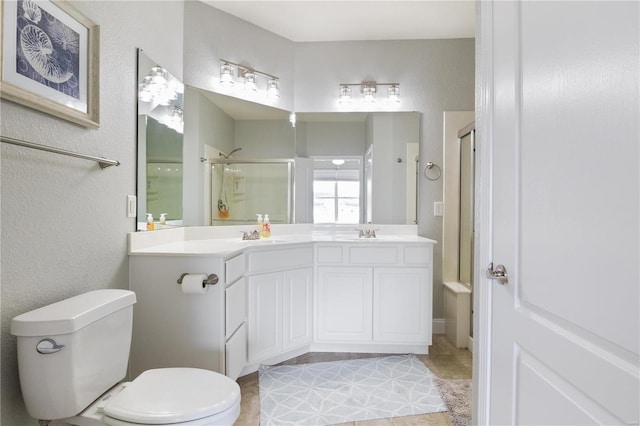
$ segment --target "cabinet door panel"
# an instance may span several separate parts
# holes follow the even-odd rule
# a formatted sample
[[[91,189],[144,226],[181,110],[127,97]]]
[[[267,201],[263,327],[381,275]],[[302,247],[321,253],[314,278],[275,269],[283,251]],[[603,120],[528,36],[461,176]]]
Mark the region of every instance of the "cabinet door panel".
[[[431,272],[429,268],[374,268],[374,280],[373,335],[374,341],[414,343],[430,343],[431,325]]]
[[[319,308],[318,317],[318,340],[333,341],[371,341],[372,335],[372,268],[347,267],[333,268],[318,268],[318,287]]]
[[[282,346],[282,273],[271,273],[252,276],[248,278],[249,292],[249,319],[248,342],[248,355],[250,363],[280,353]]]
[[[283,294],[283,324],[284,328],[283,339],[283,349],[286,350],[304,345],[311,342],[312,334],[311,330],[312,300],[312,268],[306,268],[290,271],[284,271]]]

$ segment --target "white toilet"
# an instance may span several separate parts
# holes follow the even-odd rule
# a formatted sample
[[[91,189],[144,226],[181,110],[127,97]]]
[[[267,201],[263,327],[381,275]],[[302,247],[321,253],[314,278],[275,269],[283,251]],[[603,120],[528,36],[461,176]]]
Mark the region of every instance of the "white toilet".
[[[17,337],[19,373],[23,397],[29,414],[44,424],[53,419],[80,426],[103,425],[131,426],[138,425],[232,425],[240,414],[240,389],[237,383],[224,375],[204,369],[188,368],[164,368],[145,371],[130,383],[119,383],[126,375],[132,332],[133,305],[136,301],[135,292],[105,289],[86,293],[19,315],[12,320],[11,333]]]

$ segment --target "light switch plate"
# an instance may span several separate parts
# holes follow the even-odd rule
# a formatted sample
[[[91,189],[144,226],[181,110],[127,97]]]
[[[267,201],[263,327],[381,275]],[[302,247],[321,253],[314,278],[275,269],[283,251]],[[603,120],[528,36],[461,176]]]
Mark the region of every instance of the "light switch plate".
[[[137,215],[137,197],[134,195],[127,195],[127,206],[126,204],[127,216],[129,218],[135,218]]]
[[[442,202],[434,202],[434,206],[433,204],[434,210],[434,216],[443,216],[444,214],[444,203]]]

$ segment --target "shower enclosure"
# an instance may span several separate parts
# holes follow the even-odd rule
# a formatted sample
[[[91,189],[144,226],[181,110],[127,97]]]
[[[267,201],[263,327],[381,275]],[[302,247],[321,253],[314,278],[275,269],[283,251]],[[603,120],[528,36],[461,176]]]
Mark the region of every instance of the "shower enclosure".
[[[181,220],[183,216],[182,211],[183,187],[183,165],[181,162],[166,160],[149,160],[147,164],[146,176],[147,184],[146,190],[147,198],[146,196],[147,212],[153,213],[157,221],[160,214],[164,213],[167,220]]]
[[[211,166],[211,225],[233,225],[252,224],[256,223],[256,214],[268,214],[271,223],[291,223],[292,213],[293,159],[270,159],[266,160],[248,159],[220,158],[210,160]]]

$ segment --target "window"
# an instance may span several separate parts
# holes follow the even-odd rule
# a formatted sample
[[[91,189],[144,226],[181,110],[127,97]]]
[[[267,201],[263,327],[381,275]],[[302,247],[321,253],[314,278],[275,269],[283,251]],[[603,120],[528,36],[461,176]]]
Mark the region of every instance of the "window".
[[[313,187],[313,199],[314,203],[313,212],[314,223],[334,224],[359,224],[361,215],[360,203],[361,197],[361,184],[360,159],[346,160],[342,165],[336,165],[329,160],[316,160],[314,162]]]

